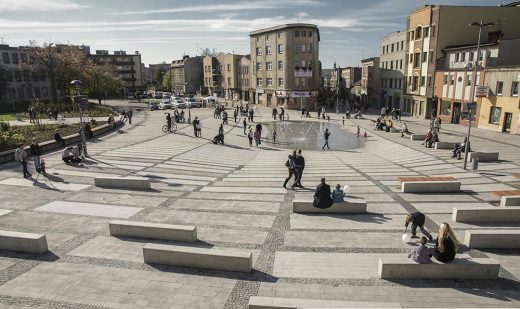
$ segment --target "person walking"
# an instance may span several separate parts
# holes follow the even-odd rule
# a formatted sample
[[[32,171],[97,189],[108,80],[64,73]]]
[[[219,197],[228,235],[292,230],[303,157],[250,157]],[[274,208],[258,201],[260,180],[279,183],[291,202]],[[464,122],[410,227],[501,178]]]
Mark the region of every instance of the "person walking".
[[[250,114],[250,122],[254,122],[254,111],[251,107]]]
[[[254,134],[251,127],[249,127],[249,133],[248,131],[247,135],[249,142],[250,149],[252,147],[252,143],[254,135]]]
[[[280,120],[285,120],[285,111],[283,107],[280,107]]]
[[[131,109],[129,109],[127,113],[128,120],[129,124],[133,124],[132,123],[133,110]]]
[[[276,141],[277,133],[275,129],[273,129],[272,136],[273,140],[273,144],[277,142]]]
[[[24,148],[25,148],[25,142],[22,142],[19,147],[15,150],[15,160],[19,162],[22,166],[23,170],[23,174],[24,178],[28,178],[32,175],[28,172],[27,167],[27,154]]]
[[[55,131],[54,138],[57,143],[61,144],[62,147],[65,146],[65,141],[62,137],[58,128]]]
[[[283,186],[283,188],[287,189],[286,185],[293,176],[295,171],[295,163],[296,155],[296,150],[294,150],[291,155],[288,156],[288,160],[286,161],[285,165],[288,169],[288,176],[285,180]]]
[[[222,116],[223,122],[223,124],[228,124],[228,114],[226,110],[223,110]]]
[[[357,137],[360,137],[360,128],[358,124],[357,127]]]
[[[33,156],[34,164],[36,172],[38,172],[39,173],[41,169],[40,163],[41,149],[37,142],[36,138],[33,138],[30,147],[31,155]]]
[[[306,111],[304,107],[302,107],[301,112],[301,117],[302,119],[305,115],[305,111]]]
[[[260,132],[257,128],[257,130],[255,130],[254,135],[255,143],[257,147],[261,144],[261,130]]]
[[[237,120],[238,112],[236,108],[234,111],[234,120],[236,124],[237,122]]]
[[[272,112],[273,120],[276,120],[277,114],[278,113],[276,107],[273,107]]]
[[[326,145],[328,150],[329,149],[330,149],[329,145],[329,141],[330,133],[328,129],[329,128],[327,128],[324,133],[324,136],[325,142],[322,148],[323,151],[325,148]]]
[[[247,125],[247,122],[245,117],[243,120],[243,125],[244,135],[247,135],[246,129]]]
[[[405,233],[407,229],[407,228],[410,223],[412,223],[411,228],[411,238],[418,238],[416,235],[416,230],[418,226],[419,228],[424,235],[429,238],[430,241],[433,241],[432,235],[424,228],[425,220],[425,216],[423,213],[419,212],[415,212],[407,215],[405,223]]]
[[[199,119],[199,121],[196,126],[197,136],[198,137],[202,138],[201,131],[202,127],[202,123]]]
[[[305,167],[305,160],[302,154],[302,152],[300,148],[297,155],[295,159],[295,182],[293,186],[294,187],[296,186],[300,188],[304,188],[301,184],[302,174],[303,176],[303,171]]]
[[[342,124],[344,127],[345,122],[345,118],[343,115],[342,120]]]
[[[195,117],[195,118],[192,123],[194,130],[194,136],[197,137],[197,126],[199,122],[198,117]]]

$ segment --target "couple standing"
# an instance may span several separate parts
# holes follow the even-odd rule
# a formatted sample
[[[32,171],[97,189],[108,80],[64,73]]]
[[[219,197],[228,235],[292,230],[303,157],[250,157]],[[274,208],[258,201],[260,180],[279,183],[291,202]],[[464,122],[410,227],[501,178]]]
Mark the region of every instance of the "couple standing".
[[[304,188],[301,184],[301,180],[304,168],[305,168],[305,160],[302,155],[301,150],[294,150],[292,154],[288,156],[288,160],[286,161],[285,165],[288,169],[289,174],[285,181],[283,185],[284,188],[287,189],[286,185],[293,176],[294,174],[295,179],[294,183],[290,186],[293,191],[295,187]]]

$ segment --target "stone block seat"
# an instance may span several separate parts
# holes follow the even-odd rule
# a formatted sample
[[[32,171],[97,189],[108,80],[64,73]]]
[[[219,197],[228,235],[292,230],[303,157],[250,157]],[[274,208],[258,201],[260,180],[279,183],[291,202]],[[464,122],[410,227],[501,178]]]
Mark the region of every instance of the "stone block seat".
[[[46,237],[46,235],[42,234],[27,233],[19,232],[12,231],[0,230],[0,250],[14,251],[35,254],[39,254],[44,253],[48,251],[48,247]]]
[[[432,259],[432,263],[426,264],[420,264],[403,254],[403,256],[385,257],[379,259],[378,275],[382,279],[497,279],[499,274],[500,266],[499,262],[493,259],[487,258],[478,258],[456,257],[453,261],[444,264]]]
[[[94,180],[96,186],[101,187],[113,188],[126,189],[147,190],[151,190],[151,184],[150,179],[142,177],[134,177],[112,176],[105,176],[101,177],[95,177]]]
[[[452,220],[456,222],[469,223],[520,223],[520,206],[503,207],[483,206],[478,206],[466,207],[462,206],[453,208]]]
[[[470,248],[481,248],[504,249],[520,249],[520,230],[466,230],[464,243]]]
[[[349,197],[345,197],[345,201],[341,203],[334,203],[331,207],[323,209],[314,207],[313,205],[313,201],[311,200],[300,198],[296,198],[293,202],[293,213],[316,213],[325,214],[323,213],[332,214],[362,214],[366,213],[367,202],[363,199]]]
[[[197,241],[197,230],[195,226],[162,224],[160,223],[138,222],[115,220],[108,223],[111,236],[116,236],[140,238],[181,241],[192,242]]]
[[[474,159],[472,158],[478,158],[480,162],[498,161],[499,159],[499,152],[471,152],[472,153],[469,153],[468,159],[470,162]]]
[[[401,177],[398,179],[402,182],[401,187],[401,191],[404,193],[445,193],[460,192],[461,182],[456,180],[452,177]]]
[[[520,195],[513,195],[509,196],[502,196],[501,199],[500,205],[501,207],[514,206],[520,206]]]
[[[426,134],[412,134],[411,133],[410,138],[412,141],[419,140],[425,140],[426,138]]]
[[[200,268],[207,269],[243,272],[252,272],[252,251],[248,251],[231,249],[224,249],[202,248],[170,245],[156,244],[148,243],[143,248],[144,263]]]
[[[455,142],[436,142],[435,144],[434,142],[435,148],[436,149],[453,149],[454,147]]]
[[[338,300],[316,299],[292,298],[273,297],[251,296],[249,300],[248,309],[286,309],[309,308],[401,308],[400,303],[382,302],[366,302],[354,301]]]

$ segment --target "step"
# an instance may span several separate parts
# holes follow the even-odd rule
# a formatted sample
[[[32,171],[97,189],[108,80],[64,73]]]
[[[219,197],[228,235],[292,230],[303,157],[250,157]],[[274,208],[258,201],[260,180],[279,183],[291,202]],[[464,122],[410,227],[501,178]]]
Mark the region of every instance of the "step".
[[[487,206],[469,207],[462,207],[453,207],[452,220],[456,222],[469,223],[475,222],[482,223],[520,223],[520,206],[500,207]]]
[[[459,181],[413,181],[409,182],[402,182],[402,193],[445,193],[460,192],[461,182]]]
[[[498,161],[499,157],[499,152],[470,152],[468,158],[470,162],[471,162],[473,158],[478,158],[480,163],[481,162]]]
[[[367,202],[363,199],[348,198],[342,203],[334,203],[331,207],[323,209],[314,207],[313,202],[306,199],[297,199],[293,200],[293,213],[317,213],[340,214],[357,214],[366,213]]]
[[[517,195],[513,196],[502,196],[501,199],[500,205],[501,207],[516,206],[520,206],[520,195]]]
[[[197,240],[197,230],[195,226],[181,225],[175,225],[156,223],[115,220],[108,223],[111,236],[131,237],[140,238],[181,241],[192,242]]]
[[[470,248],[482,248],[505,249],[520,249],[520,230],[466,230],[465,235],[465,239],[464,243]]]
[[[39,254],[44,253],[48,251],[48,247],[46,237],[46,235],[42,234],[29,233],[19,232],[12,231],[0,230],[0,250],[4,250],[22,252],[35,254]]]
[[[143,248],[144,263],[201,268],[206,269],[221,270],[243,272],[252,272],[252,251],[237,250],[231,249],[221,249],[203,248],[180,246],[171,245],[153,244],[148,243]]]
[[[309,308],[401,308],[400,303],[382,302],[368,302],[354,301],[338,300],[316,299],[290,298],[274,297],[250,296],[248,309],[286,309]]]
[[[96,186],[100,187],[113,188],[128,189],[147,190],[151,190],[151,184],[150,179],[141,177],[117,177],[119,176],[109,177],[105,176],[103,177],[95,177],[94,180]]]

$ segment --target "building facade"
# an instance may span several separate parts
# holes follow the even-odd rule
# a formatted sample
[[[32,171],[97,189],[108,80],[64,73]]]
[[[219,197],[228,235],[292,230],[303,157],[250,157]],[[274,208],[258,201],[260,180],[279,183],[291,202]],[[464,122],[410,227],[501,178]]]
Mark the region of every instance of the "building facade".
[[[126,94],[131,94],[138,90],[143,90],[145,85],[143,78],[141,55],[137,50],[134,54],[127,54],[126,51],[120,50],[110,54],[108,50],[96,50],[96,54],[89,54],[88,56],[95,64],[104,65],[111,65],[116,68],[119,78],[123,81]]]
[[[380,91],[379,80],[379,57],[374,57],[361,60],[361,93],[360,102],[362,106],[369,106],[375,108],[380,108],[379,95]]]
[[[361,67],[346,67],[341,70],[341,74],[343,81],[344,84],[347,89],[351,89],[355,83],[361,80]]]
[[[284,106],[294,109],[299,109],[303,108],[314,109],[318,107],[317,99],[318,89],[320,85],[319,66],[319,45],[320,37],[319,30],[316,25],[296,23],[298,24],[287,24],[250,32],[251,56],[251,79],[252,103],[267,106]]]
[[[246,94],[244,93],[245,89],[249,92],[249,86],[244,86],[250,83],[242,80],[246,78],[246,74],[249,78],[249,73],[243,73],[250,71],[248,63],[249,59],[245,58],[247,56],[227,53],[221,53],[215,56],[206,56],[203,60],[203,73],[204,87],[208,89],[208,94],[214,96],[221,97],[225,100],[237,101],[244,100]],[[249,94],[247,94],[247,98],[249,98]]]
[[[403,96],[405,85],[405,79],[404,75],[406,60],[406,31],[397,31],[381,39],[380,46],[380,101],[382,105],[390,109],[394,108],[403,110]]]
[[[182,59],[173,61],[170,67],[171,77],[170,82],[172,91],[178,94],[189,94],[204,93],[206,92],[202,89],[204,85],[203,58],[199,56],[191,57],[185,55]]]
[[[165,63],[161,63],[157,64],[149,64],[149,66],[145,68],[144,69],[143,73],[144,77],[144,82],[146,86],[162,88],[161,82],[162,81],[157,79],[158,72],[164,73],[168,72],[171,66],[171,64]]]
[[[239,96],[239,100],[244,102],[249,103],[251,95],[250,92],[250,81],[251,71],[250,73],[251,60],[249,54],[239,59],[236,67],[238,79]]]

